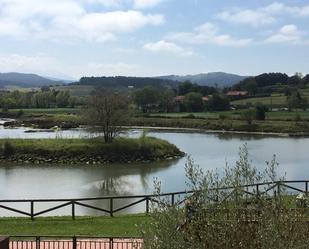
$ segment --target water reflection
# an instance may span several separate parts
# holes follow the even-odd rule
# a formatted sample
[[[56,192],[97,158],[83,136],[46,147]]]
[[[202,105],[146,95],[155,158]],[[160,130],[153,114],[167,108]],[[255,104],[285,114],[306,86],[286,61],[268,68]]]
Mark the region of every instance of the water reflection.
[[[34,166],[20,165],[0,167],[0,199],[39,198],[75,198],[92,197],[106,195],[133,195],[153,192],[153,178],[158,177],[162,183],[162,191],[166,192],[186,190],[186,181],[184,167],[187,159],[183,158],[177,161],[159,162],[148,164],[137,163],[133,164],[121,164],[98,166],[83,165],[67,166]],[[272,156],[276,153],[280,166],[279,174],[287,173],[287,178],[291,180],[298,180],[309,179],[309,174],[307,162],[309,161],[309,138],[270,137],[233,134],[182,133],[166,132],[150,132],[149,135],[167,140],[176,145],[183,151],[192,156],[197,164],[203,169],[216,169],[223,170],[227,161],[232,166],[238,158],[238,148],[247,142],[249,154],[253,164],[261,171],[265,168],[265,161],[271,160]],[[101,214],[101,212],[83,208],[77,208],[77,214],[90,215]],[[87,132],[83,130],[64,131],[67,136],[87,136]],[[137,207],[132,207],[125,212],[141,211],[145,210],[145,203]],[[115,201],[115,208],[131,203],[131,200]],[[71,213],[69,207],[51,214],[63,215]],[[101,207],[109,208],[109,203],[100,201],[90,202]],[[11,136],[15,130],[0,130],[0,137],[6,135]],[[140,131],[129,132],[128,136],[139,137]],[[46,137],[47,133],[34,133],[35,138]],[[22,130],[18,129],[15,136],[24,136]],[[35,206],[36,210],[49,207],[45,205]],[[0,210],[0,215],[9,215],[1,210]],[[25,210],[29,212],[29,207],[24,206]]]

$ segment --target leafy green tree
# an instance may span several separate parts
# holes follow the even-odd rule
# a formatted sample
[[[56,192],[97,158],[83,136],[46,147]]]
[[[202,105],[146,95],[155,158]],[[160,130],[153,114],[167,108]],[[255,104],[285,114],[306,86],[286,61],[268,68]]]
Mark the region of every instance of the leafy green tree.
[[[300,91],[296,91],[292,93],[291,96],[288,96],[287,101],[288,106],[289,110],[291,110],[295,108],[301,108],[305,110],[306,110],[308,103],[306,98],[301,96],[302,95],[298,92]]]
[[[230,107],[230,100],[225,96],[221,94],[214,94],[209,100],[206,104],[207,109],[211,111],[215,111],[228,110]]]
[[[175,95],[173,91],[169,89],[165,89],[161,92],[160,97],[160,107],[161,111],[166,112],[172,112],[174,109],[174,101]]]
[[[145,113],[149,112],[152,110],[159,107],[160,101],[160,92],[159,90],[155,88],[150,86],[147,86],[143,88],[138,90],[134,93],[134,102],[140,107],[144,114]]]
[[[266,116],[266,112],[268,112],[268,107],[260,103],[259,102],[256,106],[255,110],[256,114],[256,119],[259,120],[265,120]]]
[[[67,107],[69,104],[70,95],[69,91],[61,91],[57,94],[56,99],[56,103],[57,107]]]
[[[253,109],[249,109],[244,111],[241,113],[241,116],[242,120],[246,121],[248,125],[251,125],[254,120],[256,117],[256,111]]]
[[[192,112],[198,112],[203,111],[204,107],[204,103],[202,97],[203,97],[200,93],[190,92],[192,93],[188,93],[185,97],[184,104],[187,111]]]

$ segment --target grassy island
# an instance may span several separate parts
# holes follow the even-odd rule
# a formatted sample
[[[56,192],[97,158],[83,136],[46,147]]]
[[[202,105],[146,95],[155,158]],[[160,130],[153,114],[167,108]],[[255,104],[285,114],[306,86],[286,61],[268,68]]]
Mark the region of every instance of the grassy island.
[[[142,137],[140,138],[117,138],[111,143],[105,143],[102,138],[78,139],[0,139],[0,144],[1,152],[0,161],[4,163],[8,162],[41,164],[45,163],[74,164],[82,163],[91,164],[122,163],[155,161],[178,158],[184,154],[174,145],[164,140],[151,137]]]

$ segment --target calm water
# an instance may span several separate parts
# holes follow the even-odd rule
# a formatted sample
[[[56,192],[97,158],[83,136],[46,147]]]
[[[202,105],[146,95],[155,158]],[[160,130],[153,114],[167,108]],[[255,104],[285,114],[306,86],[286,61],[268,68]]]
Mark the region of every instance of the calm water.
[[[178,191],[186,189],[184,167],[186,158],[180,160],[160,163],[120,165],[92,166],[87,165],[69,166],[31,166],[19,165],[7,167],[0,167],[0,199],[52,198],[67,198],[90,197],[109,195],[124,195],[152,193],[153,189],[153,179],[158,177],[162,182],[163,191]],[[254,165],[261,169],[265,168],[265,161],[271,160],[273,154],[276,154],[280,165],[280,173],[287,172],[287,178],[292,180],[301,179],[309,179],[309,138],[292,138],[234,135],[199,134],[193,133],[152,132],[148,135],[165,139],[175,144],[183,151],[191,155],[195,162],[205,169],[223,169],[226,163],[232,164],[237,160],[239,147],[247,143],[251,159]],[[14,137],[21,138],[60,137],[57,133],[40,132],[36,133],[24,133],[24,129],[0,129],[0,137]],[[88,132],[81,130],[62,131],[61,137],[89,137]],[[77,215],[94,215],[99,213],[86,209],[77,209]],[[65,208],[50,215],[64,215],[70,213],[70,208]],[[127,212],[134,212],[142,210],[144,205],[130,208]],[[1,209],[0,208],[0,216],[16,215]],[[12,206],[22,208],[27,212],[30,208],[21,204],[15,204]],[[131,131],[129,136],[138,136],[140,131]],[[36,207],[36,211],[51,206],[41,205]],[[95,204],[105,206],[105,203],[100,202]]]

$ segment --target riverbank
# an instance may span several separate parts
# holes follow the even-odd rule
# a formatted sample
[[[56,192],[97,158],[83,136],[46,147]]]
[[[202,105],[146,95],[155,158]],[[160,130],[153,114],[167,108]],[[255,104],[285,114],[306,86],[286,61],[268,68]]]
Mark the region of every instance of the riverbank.
[[[128,215],[118,216],[113,218],[104,216],[96,217],[78,217],[74,220],[70,217],[48,217],[36,218],[33,222],[28,218],[0,218],[0,234],[13,236],[16,235],[31,235],[38,236],[36,235],[55,236],[110,236],[114,237],[121,236],[140,236],[140,225],[145,224],[150,221],[150,217],[143,214],[137,215]]]
[[[194,129],[213,132],[248,133],[253,134],[271,134],[298,136],[309,136],[309,112],[302,111],[298,112],[271,112],[267,113],[266,120],[252,120],[251,124],[241,118],[241,111],[227,111],[223,112],[209,113],[211,112],[188,114],[183,113],[151,114],[144,116],[134,116],[125,124],[129,126],[150,127],[165,127],[179,129]],[[41,129],[59,128],[64,129],[76,128],[86,124],[84,120],[79,116],[78,111],[64,110],[58,112],[54,111],[46,114],[36,111],[36,112],[29,110],[23,116],[16,119],[15,121],[7,122],[4,126],[13,127],[21,126],[30,127]]]
[[[265,134],[285,136],[309,136],[309,122],[305,120],[297,121],[268,120],[263,121],[259,121],[255,120],[250,124],[242,120],[232,119],[213,119],[191,118],[173,118],[151,117],[137,117],[131,119],[130,124],[131,126],[140,127],[164,127],[180,129],[193,129],[207,132],[224,133],[255,134],[260,134],[265,135]]]
[[[6,163],[10,162],[14,163],[37,164],[95,164],[118,163],[147,162],[157,161],[180,158],[184,155],[176,146],[164,140],[150,137],[142,137],[140,138],[117,138],[111,143],[105,143],[102,138],[80,139],[0,139],[0,146],[1,150],[0,163]]]

